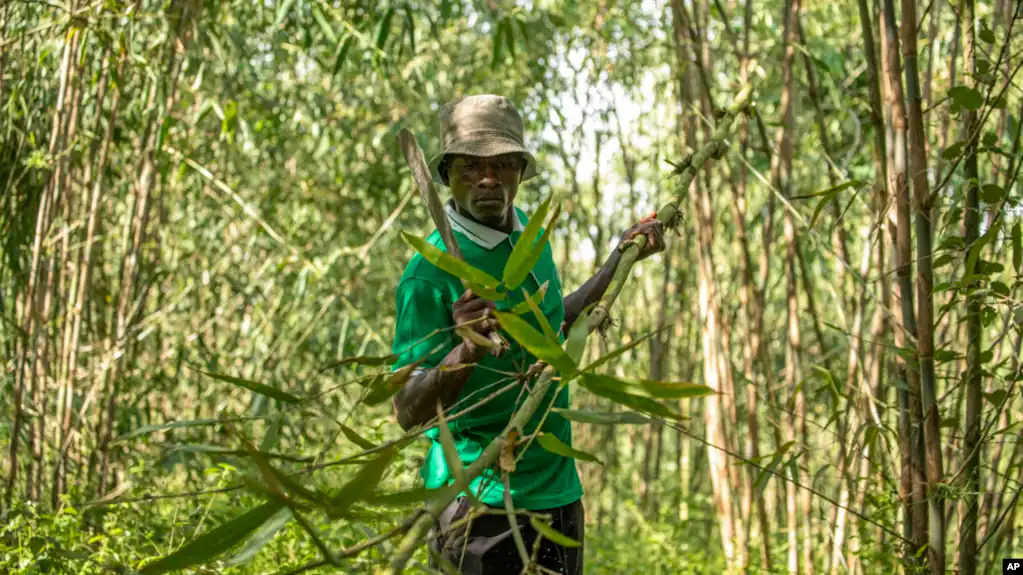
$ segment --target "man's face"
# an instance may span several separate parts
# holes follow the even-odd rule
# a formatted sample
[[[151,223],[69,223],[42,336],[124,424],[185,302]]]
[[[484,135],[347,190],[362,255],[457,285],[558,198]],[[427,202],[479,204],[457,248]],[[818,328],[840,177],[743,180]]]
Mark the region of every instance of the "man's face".
[[[506,154],[492,157],[453,156],[448,171],[448,180],[455,202],[466,212],[479,222],[496,227],[505,225],[512,206],[525,162],[520,154]]]

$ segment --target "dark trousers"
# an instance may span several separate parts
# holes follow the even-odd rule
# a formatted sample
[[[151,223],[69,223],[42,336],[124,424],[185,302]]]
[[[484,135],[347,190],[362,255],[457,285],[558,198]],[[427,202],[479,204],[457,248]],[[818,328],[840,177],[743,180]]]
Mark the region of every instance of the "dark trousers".
[[[431,549],[456,567],[465,575],[518,575],[524,566],[514,541],[508,517],[502,512],[477,515],[470,521],[451,527],[468,515],[471,505],[465,497],[459,497],[442,512],[431,533],[429,544]],[[563,547],[543,538],[536,556],[537,564],[550,570],[566,575],[581,575],[583,571],[583,547]],[[533,512],[552,516],[552,528],[581,543],[584,538],[584,512],[581,500],[561,507]],[[538,535],[530,523],[529,516],[520,513],[515,516],[528,553],[532,556],[534,543]],[[431,557],[431,567],[438,567]]]

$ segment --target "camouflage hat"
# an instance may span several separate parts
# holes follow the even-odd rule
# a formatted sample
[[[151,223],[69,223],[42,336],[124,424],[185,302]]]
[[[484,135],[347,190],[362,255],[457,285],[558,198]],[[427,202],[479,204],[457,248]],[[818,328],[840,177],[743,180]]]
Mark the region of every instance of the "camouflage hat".
[[[502,96],[490,95],[475,95],[462,98],[446,104],[439,113],[442,151],[430,161],[430,169],[437,181],[445,184],[438,171],[438,167],[447,154],[453,154],[486,157],[510,153],[521,153],[528,162],[520,181],[525,181],[536,175],[535,157],[524,145],[524,126],[522,118],[510,100]]]

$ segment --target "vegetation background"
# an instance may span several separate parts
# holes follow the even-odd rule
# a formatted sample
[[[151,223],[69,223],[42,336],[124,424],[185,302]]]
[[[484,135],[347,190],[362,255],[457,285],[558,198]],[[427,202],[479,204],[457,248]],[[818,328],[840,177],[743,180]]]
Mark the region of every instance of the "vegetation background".
[[[415,489],[425,443],[403,439],[386,401],[367,406],[366,398],[389,384],[369,359],[390,354],[395,284],[412,252],[398,231],[422,236],[433,230],[396,143],[398,129],[410,127],[430,154],[438,149],[436,114],[440,104],[468,93],[500,93],[518,103],[543,170],[518,196],[528,213],[553,196],[563,209],[550,238],[565,286],[578,286],[601,264],[628,223],[673,200],[684,213],[665,253],[637,267],[613,310],[611,330],[588,339],[587,358],[635,343],[600,369],[609,376],[702,383],[718,393],[704,398],[661,401],[684,419],[655,415],[635,425],[623,406],[578,387],[574,406],[619,424],[575,423],[576,447],[602,462],[578,462],[586,488],[588,573],[997,573],[1003,557],[1020,556],[1021,418],[1020,189],[1023,41],[1020,4],[1011,0],[869,0],[471,1],[11,0],[0,6],[0,508],[0,571],[15,573],[161,572],[155,558],[173,553],[195,573],[372,572],[393,559],[423,494],[411,491],[397,508],[379,496]],[[356,508],[339,515],[263,503],[283,476],[320,495],[370,481]],[[739,111],[721,153],[686,187],[673,172],[729,118],[724,112],[747,83],[753,104]],[[419,546],[409,567],[425,571],[426,551]]]

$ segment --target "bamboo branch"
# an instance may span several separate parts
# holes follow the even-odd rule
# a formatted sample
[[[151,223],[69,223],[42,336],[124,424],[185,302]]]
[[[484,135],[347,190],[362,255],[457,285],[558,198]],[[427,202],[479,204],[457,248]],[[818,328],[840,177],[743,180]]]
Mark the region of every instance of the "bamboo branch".
[[[707,144],[700,150],[684,159],[675,169],[680,178],[676,188],[683,191],[687,190],[700,169],[712,158],[719,157],[727,149],[724,141],[728,136],[732,122],[736,116],[746,108],[751,92],[751,87],[746,85],[736,97],[731,107],[725,112]],[[620,294],[641,250],[646,244],[646,235],[638,235],[627,242],[622,243],[619,247],[622,253],[620,262],[605,294],[587,318],[589,331],[603,328],[610,319],[609,310]],[[677,227],[682,215],[677,200],[666,204],[657,211],[656,219],[670,229]]]

